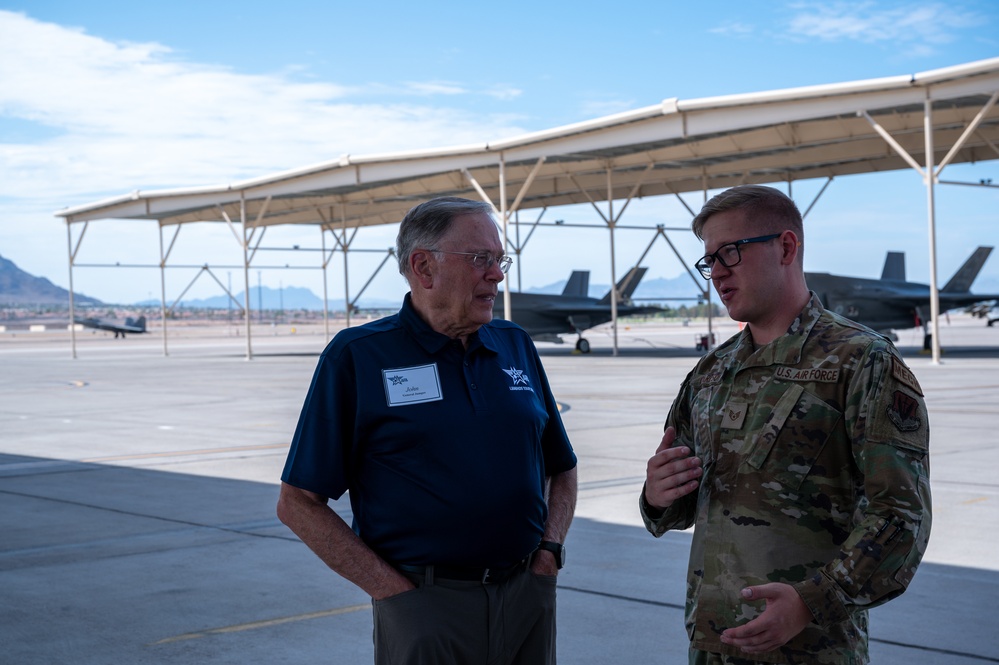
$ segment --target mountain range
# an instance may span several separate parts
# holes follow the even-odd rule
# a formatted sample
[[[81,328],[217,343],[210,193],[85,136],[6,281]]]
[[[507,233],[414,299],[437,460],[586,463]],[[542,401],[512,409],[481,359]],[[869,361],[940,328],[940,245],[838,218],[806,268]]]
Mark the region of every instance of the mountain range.
[[[34,276],[18,268],[12,261],[0,256],[0,306],[68,305],[68,291],[51,283],[48,279]],[[279,289],[262,286],[250,288],[250,310],[322,310],[323,300],[307,288],[290,286]],[[697,295],[697,286],[686,273],[672,278],[662,277],[642,280],[634,294],[636,300],[651,300],[680,302],[685,300],[694,301]],[[231,306],[228,297],[223,293],[209,298],[183,300],[181,306],[187,308],[227,309]],[[396,310],[401,304],[403,293],[401,287],[398,298],[362,298],[358,305],[361,309]],[[541,286],[526,288],[527,293],[560,294],[566,284],[565,279]],[[106,304],[97,299],[77,293],[74,301],[81,306],[100,306]],[[609,285],[590,283],[589,296],[601,299],[609,290]],[[978,280],[977,289],[999,291],[999,280],[986,278]],[[344,298],[330,299],[330,310],[344,311]],[[159,300],[145,300],[132,305],[143,307],[158,307]],[[242,292],[235,295],[237,303],[231,303],[234,309],[242,306],[244,296]]]
[[[322,299],[307,288],[301,287],[285,287],[281,289],[260,286],[250,288],[250,310],[321,310],[323,306]],[[681,275],[672,279],[662,278],[643,280],[633,296],[637,299],[690,299],[696,297],[695,287],[689,276]],[[210,298],[184,300],[181,305],[186,308],[225,309],[230,308],[230,300],[224,293]],[[400,306],[403,294],[400,290],[399,299],[362,298],[357,305],[361,309],[395,309]],[[562,280],[542,286],[525,289],[529,293],[557,294],[562,292],[566,282]],[[589,296],[597,298],[603,297],[609,290],[609,284],[590,284]],[[332,311],[341,311],[345,309],[344,298],[330,299],[329,306]],[[233,308],[240,308],[244,301],[244,295],[241,291],[234,295],[238,304],[232,303]],[[158,306],[159,300],[148,300],[135,304],[139,306]]]
[[[68,305],[69,299],[69,291],[55,285],[45,278],[33,276],[17,267],[12,261],[0,256],[0,305],[7,306],[27,306]],[[76,293],[74,297],[75,303],[79,305],[98,306],[103,304],[100,300]]]
[[[53,284],[46,278],[34,276],[20,269],[10,260],[0,256],[0,306],[68,306],[69,294],[67,290]],[[322,310],[323,300],[307,288],[290,286],[279,289],[262,286],[250,288],[250,310]],[[690,299],[696,295],[695,287],[687,274],[671,278],[644,279],[634,294],[635,299]],[[240,308],[243,303],[243,292],[235,293],[236,303],[231,303],[225,293],[206,298],[183,300],[179,306],[197,309],[215,309]],[[362,298],[358,305],[361,309],[394,309],[400,306],[402,298],[402,291],[397,299],[375,298]],[[524,290],[531,293],[561,293],[565,285],[565,279],[545,285]],[[100,306],[106,304],[99,299],[75,293],[75,303],[81,306]],[[591,284],[589,290],[590,297],[600,298],[609,291],[609,284]],[[330,309],[334,311],[345,310],[344,298],[330,299]],[[132,305],[142,307],[154,307],[160,304],[158,300],[145,300]]]

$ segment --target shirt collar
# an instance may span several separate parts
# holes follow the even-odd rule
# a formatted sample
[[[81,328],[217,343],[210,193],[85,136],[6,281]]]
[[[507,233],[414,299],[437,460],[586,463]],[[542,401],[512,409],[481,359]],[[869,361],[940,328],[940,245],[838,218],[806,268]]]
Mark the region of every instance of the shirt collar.
[[[432,329],[428,323],[422,319],[412,303],[411,293],[407,293],[398,316],[400,323],[428,354],[437,354],[447,347],[453,340],[449,337]],[[496,354],[496,341],[491,327],[487,325],[482,327],[469,336],[467,353],[472,353],[482,348]]]
[[[810,292],[810,300],[790,325],[786,333],[759,349],[754,348],[750,331],[748,326],[742,331],[735,344],[722,351],[719,355],[733,356],[751,366],[764,366],[777,364],[786,365],[795,365],[800,362],[804,344],[820,317],[824,309],[820,300],[814,292]]]

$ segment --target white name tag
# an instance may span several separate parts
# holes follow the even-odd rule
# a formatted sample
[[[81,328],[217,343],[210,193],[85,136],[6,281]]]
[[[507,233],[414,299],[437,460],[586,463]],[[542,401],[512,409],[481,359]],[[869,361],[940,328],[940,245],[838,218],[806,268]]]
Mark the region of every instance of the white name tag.
[[[442,393],[436,364],[420,366],[382,370],[387,403],[389,407],[443,400]]]

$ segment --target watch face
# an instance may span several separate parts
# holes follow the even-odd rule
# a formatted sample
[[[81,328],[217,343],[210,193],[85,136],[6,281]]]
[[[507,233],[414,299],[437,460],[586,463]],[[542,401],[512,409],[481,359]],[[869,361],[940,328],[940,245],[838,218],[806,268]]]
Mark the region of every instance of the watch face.
[[[552,552],[556,560],[558,568],[560,569],[565,565],[566,555],[566,551],[564,546],[558,543],[547,541],[539,544],[539,549],[543,549]]]

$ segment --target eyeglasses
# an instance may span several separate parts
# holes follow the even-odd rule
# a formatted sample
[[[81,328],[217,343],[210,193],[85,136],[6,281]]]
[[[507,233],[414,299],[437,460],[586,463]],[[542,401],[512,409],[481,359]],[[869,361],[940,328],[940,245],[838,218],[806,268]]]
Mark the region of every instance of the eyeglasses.
[[[740,246],[752,243],[765,242],[779,237],[782,233],[776,233],[768,235],[744,239],[725,244],[713,253],[703,256],[694,266],[705,279],[710,279],[713,266],[716,260],[727,268],[731,268],[739,264],[742,260]]]
[[[472,252],[459,252],[439,250],[430,250],[437,253],[459,255],[471,257],[470,262],[476,269],[483,270],[487,270],[497,263],[499,268],[504,274],[508,272],[513,260],[511,257],[504,255],[497,257],[490,253],[486,252],[470,253]]]

